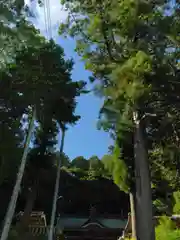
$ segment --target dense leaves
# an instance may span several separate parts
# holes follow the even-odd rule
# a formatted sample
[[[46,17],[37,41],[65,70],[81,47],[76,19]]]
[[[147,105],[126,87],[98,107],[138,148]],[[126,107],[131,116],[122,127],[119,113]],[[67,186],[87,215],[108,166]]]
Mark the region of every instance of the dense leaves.
[[[8,65],[1,73],[1,108],[1,122],[0,126],[1,130],[1,137],[6,136],[5,138],[1,139],[1,153],[5,159],[6,154],[13,154],[13,151],[7,151],[7,145],[9,149],[12,141],[15,150],[18,146],[20,147],[23,142],[25,132],[23,131],[22,126],[24,127],[28,122],[27,114],[30,114],[33,106],[36,106],[37,110],[37,120],[43,127],[43,131],[51,131],[51,126],[56,125],[54,121],[66,123],[74,123],[79,117],[73,115],[75,109],[76,103],[75,97],[79,95],[84,83],[78,82],[71,82],[71,76],[70,72],[73,64],[71,60],[65,61],[63,58],[63,51],[61,47],[57,46],[53,42],[47,43],[45,41],[40,49],[34,48],[32,47],[26,48],[19,52],[16,57],[14,63]],[[6,152],[4,155],[2,151]]]
[[[0,30],[0,37],[1,41],[0,46],[1,51],[0,58],[0,68],[5,67],[5,66],[7,62],[11,62],[13,59],[12,55],[13,57],[16,53],[16,50],[22,49],[23,47],[27,46],[27,44],[32,46],[33,45],[37,47],[41,44],[41,40],[42,40],[39,33],[39,30],[35,29],[33,25],[27,20],[28,16],[34,18],[35,17],[29,7],[26,5],[24,0],[14,0],[6,1],[6,2],[1,0],[0,3],[0,13],[1,17]],[[33,1],[36,2],[36,0]]]
[[[39,36],[40,47],[31,45],[27,46],[21,46],[16,52],[13,59],[2,68],[0,73],[1,77],[1,88],[0,92],[1,100],[1,111],[2,119],[0,127],[4,138],[6,132],[7,138],[1,140],[1,167],[1,173],[5,172],[5,176],[2,176],[1,185],[7,180],[9,183],[12,177],[17,175],[21,182],[20,176],[24,175],[23,184],[21,188],[25,187],[25,195],[26,203],[24,209],[24,214],[21,220],[20,229],[18,226],[18,231],[23,239],[27,237],[23,234],[26,232],[30,215],[36,199],[38,190],[41,185],[41,179],[47,171],[53,167],[55,162],[55,157],[53,154],[57,136],[59,133],[59,127],[69,124],[73,124],[80,118],[74,114],[76,103],[76,97],[80,95],[85,85],[85,82],[73,82],[71,78],[71,72],[73,65],[72,60],[65,60],[63,49],[52,41],[48,42]],[[37,132],[34,137],[33,148],[30,152],[28,158],[28,163],[24,173],[24,168],[19,170],[18,175],[16,171],[8,172],[6,170],[11,161],[16,168],[20,162],[21,155],[16,155],[18,162],[14,162],[14,154],[20,150],[25,140],[26,151],[29,143],[26,140],[26,133],[32,114],[35,118],[37,126]],[[4,239],[8,234],[8,230],[6,230],[6,223],[11,223],[17,199],[17,195],[20,191],[19,179],[16,183],[17,189],[14,191],[9,205],[13,210],[8,210],[2,235]],[[8,150],[8,140],[12,141],[11,154],[7,154]],[[26,156],[23,154],[21,166],[26,165]]]
[[[143,159],[150,167],[154,206],[156,214],[166,214],[179,213],[180,154],[179,150],[180,140],[180,126],[179,121],[180,113],[179,96],[180,86],[179,82],[180,76],[179,56],[180,52],[180,37],[179,33],[180,25],[180,1],[144,1],[114,0],[110,1],[92,0],[61,0],[68,13],[67,21],[60,26],[60,33],[76,38],[76,50],[85,62],[85,67],[93,73],[90,79],[96,83],[96,90],[104,99],[104,104],[100,112],[99,126],[108,131],[115,141],[111,154],[107,155],[101,160],[94,156],[89,159],[80,156],[71,161],[65,154],[59,156],[55,149],[56,139],[59,129],[69,124],[75,124],[79,117],[75,115],[76,99],[83,91],[85,83],[72,81],[71,74],[73,67],[73,61],[64,59],[64,50],[52,41],[46,41],[33,26],[26,21],[26,16],[31,13],[21,0],[6,2],[0,0],[0,7],[3,19],[0,25],[0,36],[3,50],[7,57],[1,54],[3,66],[0,73],[0,185],[8,184],[15,178],[16,172],[22,153],[30,117],[35,108],[37,112],[36,119],[37,125],[32,148],[28,156],[28,162],[23,183],[25,188],[32,186],[38,177],[44,180],[50,171],[54,172],[58,160],[61,156],[63,169],[74,179],[84,181],[91,185],[97,179],[108,178],[112,177],[117,186],[125,192],[133,192],[137,190],[135,186],[138,160]],[[137,157],[135,136],[137,124],[143,131],[143,138],[138,141],[144,147],[139,149],[140,153]],[[143,156],[143,152],[148,152],[148,159]],[[93,185],[98,192],[101,187]]]
[[[109,131],[113,137],[118,148],[119,156],[116,155],[111,157],[109,168],[117,184],[126,189],[127,176],[130,176],[130,186],[133,182],[133,169],[135,168],[136,174],[146,172],[146,178],[148,178],[148,163],[151,167],[151,172],[155,188],[160,190],[161,183],[157,173],[161,173],[160,175],[170,187],[172,191],[178,188],[176,184],[179,180],[179,158],[175,147],[179,145],[179,123],[178,116],[180,116],[179,99],[179,29],[179,2],[165,1],[116,1],[84,1],[78,0],[74,1],[66,0],[62,1],[68,12],[68,17],[66,22],[60,26],[60,33],[66,35],[76,38],[77,47],[76,50],[85,62],[86,68],[92,72],[91,81],[96,80],[98,89],[105,98],[104,105],[101,111],[101,123],[106,131]],[[147,204],[142,213],[150,210],[150,193],[148,193]],[[142,137],[138,139],[137,125],[142,132]],[[146,181],[142,181],[142,190],[149,187],[143,185]],[[149,150],[149,160],[146,157],[145,152]],[[136,141],[133,142],[129,136],[135,137]],[[148,219],[144,220],[139,226],[142,226]],[[133,145],[142,147],[133,149]],[[148,239],[154,239],[150,233]],[[146,179],[149,186],[150,186],[150,179]],[[161,153],[155,154],[158,148]],[[149,225],[149,234],[152,229]],[[144,239],[141,234],[140,239]],[[141,164],[137,163],[142,160]],[[174,173],[176,177],[172,177]]]

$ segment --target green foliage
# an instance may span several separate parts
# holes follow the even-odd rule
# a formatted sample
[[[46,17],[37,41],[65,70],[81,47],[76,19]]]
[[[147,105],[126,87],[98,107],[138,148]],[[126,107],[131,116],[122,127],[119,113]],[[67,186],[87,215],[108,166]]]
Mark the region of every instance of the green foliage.
[[[122,185],[122,180],[128,179],[128,188],[132,189],[134,181],[134,169],[133,148],[134,144],[132,140],[134,123],[132,115],[135,110],[138,115],[138,120],[143,119],[143,124],[149,157],[149,162],[153,184],[154,198],[156,206],[163,211],[172,212],[172,192],[177,191],[180,180],[179,175],[180,164],[179,151],[180,131],[179,118],[180,114],[179,101],[179,93],[180,89],[179,80],[179,55],[180,51],[179,44],[179,31],[180,25],[179,4],[168,1],[157,1],[153,4],[152,1],[127,1],[121,0],[103,1],[62,0],[61,2],[66,8],[68,12],[67,21],[60,28],[60,34],[67,36],[68,35],[76,39],[76,50],[85,62],[86,68],[92,72],[91,80],[96,82],[96,90],[98,94],[104,97],[104,105],[100,112],[100,121],[99,125],[109,132],[116,141],[121,152],[121,160],[115,156],[105,156],[107,168],[112,174],[115,168],[116,181],[118,185]],[[122,179],[117,175],[122,171]],[[116,169],[114,162],[116,159]],[[171,198],[167,199],[168,194]],[[122,169],[126,169],[124,173]]]
[[[115,183],[119,188],[125,192],[129,192],[130,189],[129,188],[127,180],[127,167],[125,163],[121,158],[120,150],[118,146],[116,145],[115,149],[114,147],[114,151],[113,155],[105,155],[102,160],[103,164],[104,162],[105,169],[109,171],[109,172],[112,176]]]
[[[159,225],[156,228],[156,240],[163,240],[161,239],[167,240],[165,239],[170,240],[176,240],[180,238],[180,230],[175,228],[175,224],[167,217],[166,216],[162,216],[160,219]]]
[[[19,111],[17,111],[21,118],[23,114],[29,113],[29,109],[35,105],[37,109],[37,120],[43,124],[45,117],[47,122],[53,119],[59,122],[74,124],[80,117],[73,114],[76,106],[76,102],[75,98],[80,95],[85,84],[81,81],[77,82],[72,82],[71,75],[73,64],[72,60],[64,60],[64,53],[63,49],[52,41],[48,42],[43,42],[40,48],[33,47],[31,46],[17,52],[13,64],[7,64],[6,68],[1,72],[2,80],[1,84],[2,84],[1,92],[5,98],[8,94],[12,94],[11,101],[15,101],[20,104],[21,103]],[[2,92],[6,89],[5,93]],[[17,91],[11,91],[15,89]]]
[[[154,212],[156,212],[156,215],[160,215],[158,213],[162,214],[167,213],[168,213],[168,209],[169,211],[168,207],[170,207],[165,203],[164,199],[159,199],[158,195],[157,195],[155,200],[153,202],[154,208]]]
[[[157,215],[160,214],[173,214],[173,205],[174,201],[173,192],[176,192],[179,188],[180,175],[179,174],[179,164],[180,160],[179,156],[179,150],[175,143],[167,144],[169,140],[166,137],[166,144],[164,147],[160,146],[156,147],[151,151],[149,151],[149,158],[151,163],[150,168],[151,166],[151,172],[153,187],[153,194],[154,204],[156,209],[155,211]],[[171,136],[171,141],[172,141],[173,138]]]
[[[178,192],[174,192],[173,197],[174,195],[175,204],[173,210],[174,213],[176,214],[180,214],[180,191],[176,191]]]
[[[33,167],[35,173],[37,171],[39,175],[39,170],[42,168],[47,169],[53,166],[54,164],[53,157],[54,159],[54,151],[55,145],[57,142],[56,137],[58,133],[57,126],[51,122],[47,123],[47,122],[43,124],[45,125],[40,125],[37,130],[35,134],[34,145],[32,149],[29,154],[28,158],[28,162],[31,167]]]
[[[9,74],[13,74],[14,78],[13,84],[23,95],[26,100],[26,104],[31,106],[35,104],[37,109],[38,117],[37,115],[39,121],[42,122],[45,116],[50,116],[55,119],[59,122],[64,123],[68,123],[72,124],[78,120],[80,116],[75,116],[73,115],[76,105],[75,97],[80,95],[81,91],[84,86],[84,82],[72,82],[71,77],[71,72],[73,65],[72,60],[64,61],[64,53],[63,49],[52,41],[43,44],[39,49],[32,47],[27,48],[20,51],[16,59],[16,65],[10,65],[8,70]],[[57,109],[57,105],[59,106]],[[62,115],[61,113],[65,113]]]
[[[104,168],[104,166],[101,160],[96,156],[92,156],[92,157],[88,159],[89,164],[88,175],[88,179],[91,180],[96,179],[102,177],[106,177],[104,178],[108,177],[107,171]]]
[[[72,166],[74,167],[70,168],[72,167],[68,168],[66,168],[67,170],[66,171],[72,174],[77,177],[81,180],[86,180],[88,177],[88,172],[80,168]]]
[[[7,2],[1,1],[0,4],[0,13],[2,21],[1,20],[0,29],[0,47],[1,51],[0,58],[1,59],[0,64],[0,68],[5,67],[6,63],[12,61],[13,57],[16,53],[16,51],[24,47],[25,46],[29,45],[39,46],[41,43],[42,37],[41,39],[40,34],[38,30],[34,28],[34,27],[31,23],[27,21],[27,17],[34,17],[33,13],[30,11],[29,7],[25,4],[24,0],[17,0],[15,1],[5,1]],[[35,1],[37,0],[32,0]]]
[[[72,60],[64,60],[64,50],[52,41],[48,42],[44,40],[39,47],[30,45],[19,49],[13,57],[11,64],[6,64],[5,68],[1,69],[0,94],[1,115],[0,128],[1,135],[0,140],[0,173],[0,185],[6,181],[10,182],[15,179],[22,154],[23,148],[22,146],[26,137],[26,131],[32,110],[36,106],[37,113],[36,120],[38,127],[34,137],[33,148],[30,152],[28,158],[28,164],[25,172],[23,186],[27,187],[36,181],[37,176],[41,179],[41,172],[50,168],[54,165],[55,158],[54,154],[57,134],[58,134],[57,123],[69,124],[73,124],[80,118],[74,114],[76,106],[76,96],[79,96],[84,88],[84,81],[73,82],[71,78],[71,72],[73,65]]]
[[[71,161],[69,163],[67,166],[63,166],[62,164],[62,169],[72,174],[82,180],[95,180],[103,178],[107,178],[108,179],[110,178],[110,174],[108,172],[104,167],[102,160],[100,160],[97,156],[93,156],[88,159],[86,159],[82,156],[78,156]]]
[[[89,163],[83,156],[80,156],[76,157],[76,158],[72,160],[71,165],[71,167],[79,168],[80,169],[86,171],[89,169]]]
[[[155,122],[149,117],[146,118],[148,124],[151,132],[155,133],[154,129],[161,130],[155,127],[162,121],[162,108],[166,112],[172,112],[171,104],[178,102],[177,95],[177,89],[179,85],[175,84],[178,80],[178,69],[177,61],[179,50],[178,43],[172,39],[177,39],[178,32],[177,31],[179,15],[178,14],[178,4],[171,5],[167,2],[160,1],[153,4],[150,2],[139,1],[135,4],[131,1],[102,1],[83,1],[79,0],[73,1],[67,1],[63,0],[62,2],[66,7],[68,14],[67,22],[61,26],[60,32],[65,35],[69,34],[77,39],[77,50],[84,60],[88,69],[92,71],[94,79],[97,79],[106,101],[111,101],[111,107],[116,115],[116,123],[118,122],[121,131],[125,124],[132,121],[132,113],[133,109],[137,110],[140,118],[147,113],[156,113],[157,117]],[[167,15],[163,14],[171,8],[171,14]],[[111,125],[115,131],[115,121]],[[169,49],[174,49],[170,53]],[[166,120],[163,116],[163,122]],[[179,113],[179,107],[177,106]]]
[[[64,153],[62,153],[61,156],[61,166],[66,168],[70,167],[70,160],[68,156]],[[58,162],[58,158],[60,157],[60,153],[58,152],[56,152],[56,162]]]

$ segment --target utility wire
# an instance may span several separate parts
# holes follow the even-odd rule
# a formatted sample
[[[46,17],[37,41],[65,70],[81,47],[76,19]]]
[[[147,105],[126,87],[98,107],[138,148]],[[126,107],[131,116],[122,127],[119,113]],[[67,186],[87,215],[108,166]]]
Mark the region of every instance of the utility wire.
[[[46,0],[47,12],[48,25],[49,29],[49,39],[53,38],[52,37],[52,28],[51,19],[50,4],[50,0]]]
[[[46,34],[49,41],[52,37],[51,17],[50,8],[50,1],[48,0],[44,0],[44,16],[45,26]]]
[[[47,7],[46,0],[44,0],[43,8],[44,10],[44,17],[45,29],[47,37],[49,36],[48,24],[47,13]]]

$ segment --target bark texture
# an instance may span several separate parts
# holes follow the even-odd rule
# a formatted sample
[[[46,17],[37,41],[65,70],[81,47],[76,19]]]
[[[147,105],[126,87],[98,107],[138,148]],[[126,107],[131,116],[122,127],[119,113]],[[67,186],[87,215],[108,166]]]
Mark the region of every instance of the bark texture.
[[[151,183],[147,153],[145,146],[144,139],[144,131],[143,120],[139,120],[138,115],[137,113],[134,113],[134,123],[135,127],[134,132],[134,147],[135,163],[136,185],[136,193],[137,227],[137,231],[138,233],[137,240],[155,240],[155,232],[153,220],[152,203]]]
[[[64,142],[65,134],[65,130],[61,128],[62,130],[62,136],[60,150],[60,157],[58,162],[57,173],[55,187],[53,201],[51,217],[50,223],[50,227],[48,235],[48,240],[53,240],[54,231],[54,227],[56,214],[57,203],[59,191],[60,178],[61,162],[61,156],[63,152]]]
[[[17,179],[12,193],[8,208],[5,218],[4,225],[2,232],[1,238],[0,240],[5,240],[9,237],[8,236],[12,221],[15,210],[17,200],[20,190],[22,180],[26,164],[29,147],[29,146],[34,129],[34,123],[36,115],[36,110],[34,107],[32,119],[31,120],[27,137],[25,144],[24,150],[21,162],[17,176]]]
[[[137,239],[136,224],[136,217],[135,202],[135,198],[134,194],[130,192],[129,197],[130,197],[130,201],[131,217],[131,222],[132,232],[132,236],[133,240],[136,240]]]

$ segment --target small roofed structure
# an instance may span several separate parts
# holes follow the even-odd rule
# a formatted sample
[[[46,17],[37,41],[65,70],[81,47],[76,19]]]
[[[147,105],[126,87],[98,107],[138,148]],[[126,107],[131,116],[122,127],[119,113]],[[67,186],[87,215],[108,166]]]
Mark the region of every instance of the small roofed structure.
[[[29,227],[29,232],[33,235],[31,236],[35,236],[46,235],[47,233],[47,227],[46,216],[44,212],[40,211],[33,211],[31,214],[28,229]],[[23,216],[23,212],[21,212],[23,211],[19,212],[17,216],[16,215],[17,220],[20,220],[21,216]]]
[[[127,219],[122,219],[119,217],[117,218],[113,217],[113,218],[105,216],[101,216],[97,214],[95,207],[91,207],[89,217],[71,216],[62,215],[57,219],[56,232],[57,237],[61,235],[62,236],[63,235],[65,239],[70,240],[77,240],[81,239],[86,240],[100,240],[104,239],[109,240],[117,240],[120,235],[121,237],[122,233],[122,232],[126,225],[127,221]]]
[[[29,226],[40,226],[45,227],[47,226],[46,217],[46,216],[43,211],[33,211],[31,214],[30,219]],[[21,211],[20,211],[17,216],[18,218],[19,219],[22,215],[23,217],[23,213],[25,212]]]

